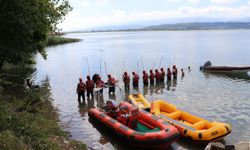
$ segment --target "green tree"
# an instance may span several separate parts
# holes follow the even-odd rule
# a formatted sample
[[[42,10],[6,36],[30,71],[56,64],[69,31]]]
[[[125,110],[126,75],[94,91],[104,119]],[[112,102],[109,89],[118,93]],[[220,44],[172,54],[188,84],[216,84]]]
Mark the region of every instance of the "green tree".
[[[0,70],[5,62],[16,64],[23,64],[30,63],[30,59],[34,54],[38,52],[42,54],[46,59],[46,53],[44,49],[46,45],[47,35],[54,32],[56,30],[56,26],[62,21],[67,13],[72,9],[69,4],[68,0],[0,0]]]

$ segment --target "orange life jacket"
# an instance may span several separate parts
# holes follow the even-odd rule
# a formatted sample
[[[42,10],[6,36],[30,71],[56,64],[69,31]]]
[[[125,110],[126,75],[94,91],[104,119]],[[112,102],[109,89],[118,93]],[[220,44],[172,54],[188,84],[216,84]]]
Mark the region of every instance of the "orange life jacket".
[[[155,75],[156,80],[160,80],[161,78],[161,74],[158,72],[156,72]]]
[[[85,92],[86,85],[82,82],[80,82],[79,84],[78,82],[78,87],[77,88],[78,92]]]
[[[161,79],[164,79],[165,77],[165,72],[163,70],[161,73]]]
[[[97,80],[96,83],[96,87],[101,88],[104,86],[104,82],[101,80]]]
[[[144,74],[143,75],[143,82],[146,83],[148,82],[148,74],[146,73]]]
[[[152,82],[154,79],[154,75],[155,77],[154,73],[150,73],[150,77],[149,77]]]
[[[87,80],[86,83],[86,89],[88,90],[92,90],[94,87],[94,82],[91,80]]]
[[[139,77],[136,73],[133,78],[133,83],[138,83],[139,81]]]
[[[111,78],[108,79],[108,83],[111,85],[115,85],[116,82],[115,79],[111,77]]]
[[[170,79],[171,79],[171,73],[172,75],[171,71],[168,71],[167,74],[167,78]]]
[[[130,82],[130,76],[129,75],[125,75],[123,78],[123,80],[125,84],[129,84]]]

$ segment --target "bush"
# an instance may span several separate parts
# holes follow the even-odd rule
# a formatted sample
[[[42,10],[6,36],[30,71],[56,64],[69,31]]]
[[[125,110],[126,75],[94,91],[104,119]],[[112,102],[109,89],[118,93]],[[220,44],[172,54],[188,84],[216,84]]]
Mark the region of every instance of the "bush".
[[[55,150],[68,149],[86,149],[85,145],[79,142],[69,140],[69,135],[65,132],[61,130],[58,124],[58,118],[57,114],[52,105],[49,99],[50,95],[49,84],[47,79],[39,89],[33,90],[24,91],[21,97],[0,94],[1,101],[0,102],[0,149],[12,150],[16,149],[20,150],[25,149],[35,149],[44,150],[51,149]],[[0,85],[4,83],[6,82],[0,82]],[[64,143],[65,140],[69,142]]]
[[[57,36],[49,36],[48,39],[47,44],[48,46],[52,46],[62,44],[70,43],[74,42],[78,42],[81,40],[79,39],[68,38]]]

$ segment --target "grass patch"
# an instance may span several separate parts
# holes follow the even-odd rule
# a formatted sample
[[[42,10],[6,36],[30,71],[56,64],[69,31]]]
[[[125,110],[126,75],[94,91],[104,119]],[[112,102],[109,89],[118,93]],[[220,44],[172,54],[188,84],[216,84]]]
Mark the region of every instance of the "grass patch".
[[[56,45],[70,43],[75,42],[79,42],[80,40],[81,39],[67,38],[59,36],[49,35],[51,36],[48,36],[47,46],[55,46]]]
[[[14,78],[19,78],[21,77],[17,75],[10,78],[8,74],[0,74],[2,78],[0,81],[0,87],[2,87],[0,91],[0,145],[0,149],[8,150],[12,150],[16,149],[21,150],[37,149],[42,150],[66,150],[70,149],[75,150],[83,150],[87,149],[85,144],[75,141],[69,139],[69,134],[61,130],[58,124],[58,115],[51,103],[50,94],[49,81],[45,80],[39,89],[25,90],[23,87],[21,95],[20,88],[22,87],[23,83]],[[20,90],[18,95],[15,95],[16,91],[14,86],[11,88],[10,92],[6,91],[10,88],[6,88],[12,86],[13,86],[12,82],[16,82],[15,84]],[[23,79],[19,80],[23,82]]]

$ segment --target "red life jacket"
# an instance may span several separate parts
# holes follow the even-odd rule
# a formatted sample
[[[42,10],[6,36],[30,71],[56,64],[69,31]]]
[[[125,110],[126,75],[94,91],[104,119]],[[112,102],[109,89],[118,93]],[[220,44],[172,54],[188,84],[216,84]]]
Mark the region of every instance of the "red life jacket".
[[[125,84],[129,84],[130,82],[130,76],[129,75],[125,75],[123,78],[123,80]]]
[[[133,78],[133,82],[136,83],[140,82],[139,81],[139,77],[136,73]]]
[[[149,77],[152,82],[154,79],[154,75],[155,77],[154,73],[150,73],[150,77]]]
[[[115,85],[116,82],[115,79],[111,77],[111,78],[108,79],[108,83],[111,85]]]
[[[96,87],[98,88],[102,88],[104,86],[104,82],[101,80],[97,80],[96,83]]]
[[[165,77],[165,72],[163,70],[161,73],[161,79],[164,79]]]
[[[78,87],[77,88],[78,92],[85,92],[86,86],[83,82],[79,82],[81,83],[78,83]]]
[[[156,80],[160,80],[161,78],[161,74],[158,72],[156,72],[155,76]]]
[[[167,78],[170,79],[171,79],[171,73],[172,75],[171,71],[168,71],[167,74]]]
[[[93,80],[87,80],[86,83],[86,89],[88,90],[92,90],[94,88],[94,84]]]
[[[143,75],[143,82],[146,83],[148,82],[148,74],[146,73],[144,74]]]

